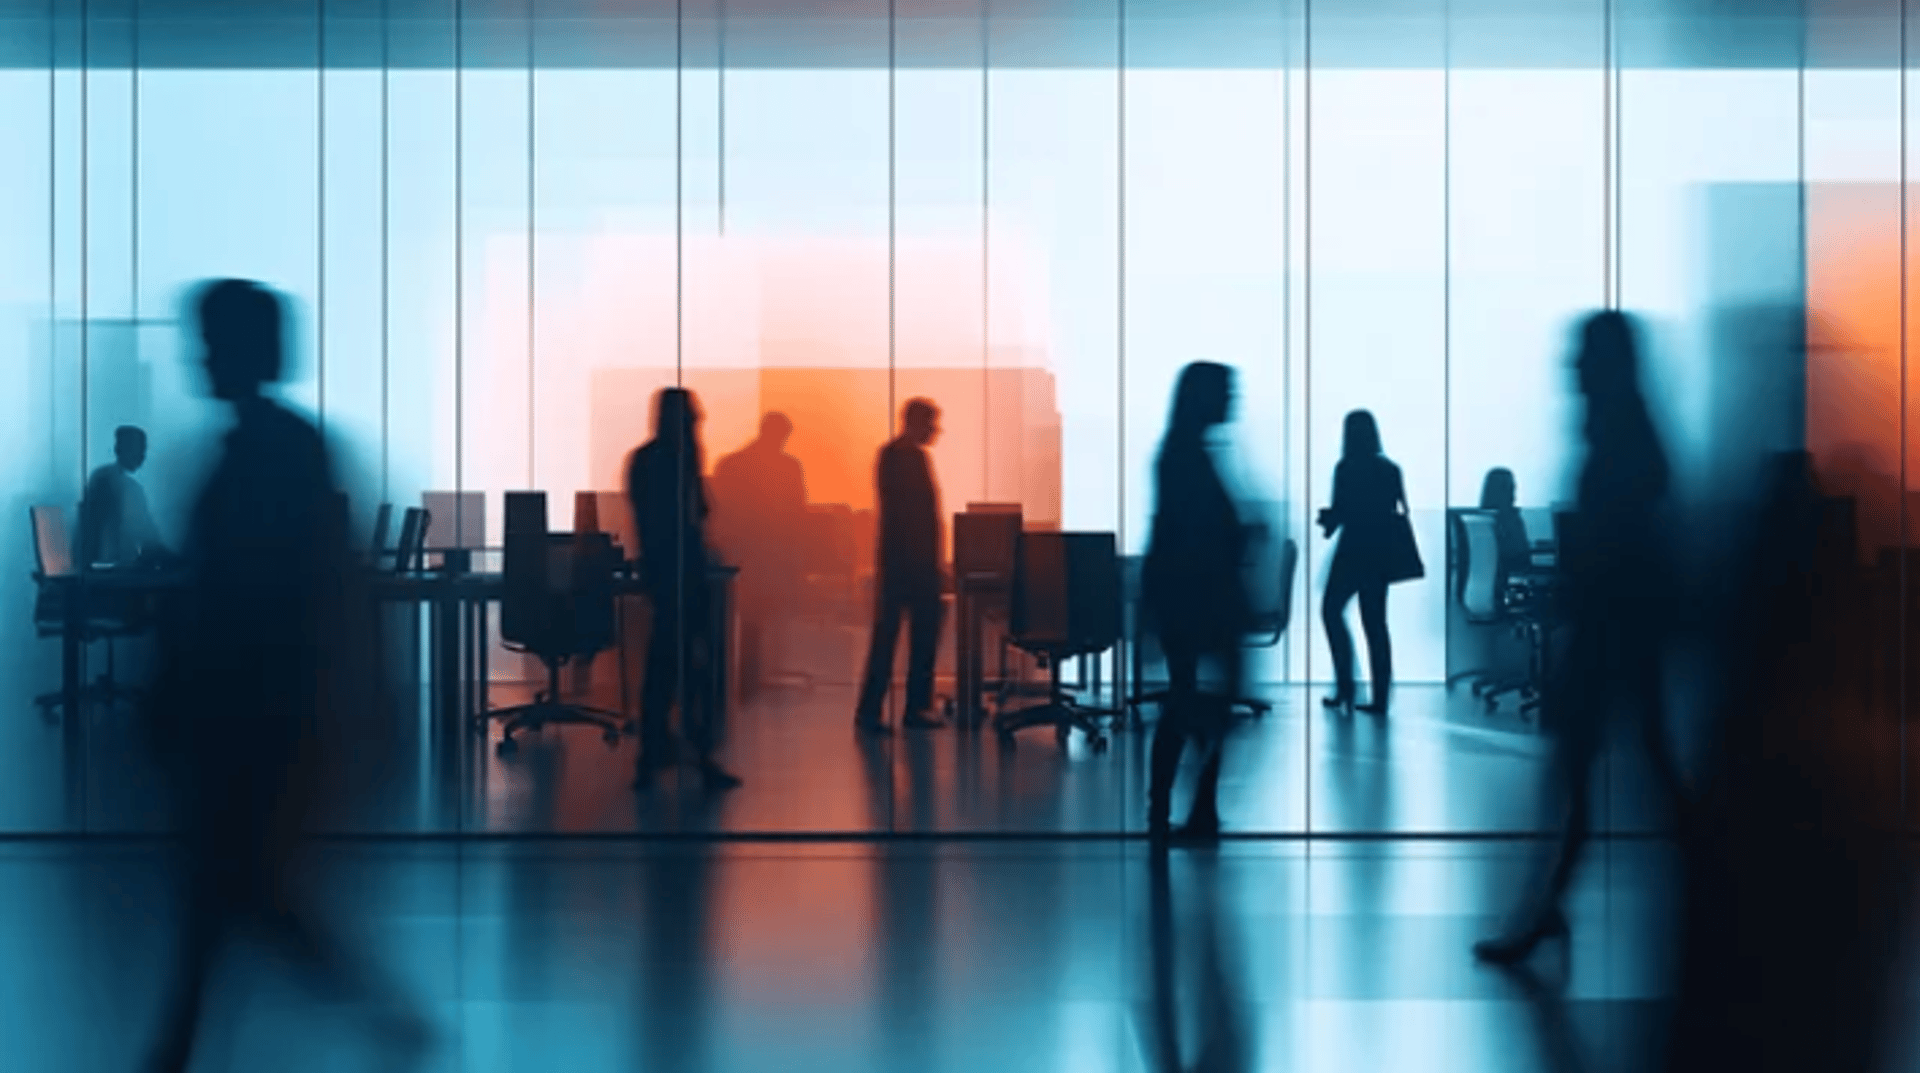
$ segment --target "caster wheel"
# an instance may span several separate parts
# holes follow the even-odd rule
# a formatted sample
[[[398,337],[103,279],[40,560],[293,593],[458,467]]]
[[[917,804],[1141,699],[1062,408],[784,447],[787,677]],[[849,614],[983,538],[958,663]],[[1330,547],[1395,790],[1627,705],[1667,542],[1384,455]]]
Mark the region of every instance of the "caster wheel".
[[[1056,727],[1055,738],[1057,744],[1063,747],[1067,746],[1070,736],[1070,730],[1066,727]]]
[[[1108,750],[1109,746],[1109,739],[1103,735],[1094,738],[1091,743],[1092,751],[1097,755],[1105,754]]]
[[[1487,713],[1490,714],[1497,712],[1499,705],[1498,699],[1490,696],[1484,699],[1484,706]]]
[[[496,745],[496,754],[503,758],[513,756],[518,750],[518,742],[513,737],[505,737]]]
[[[610,749],[616,747],[619,743],[621,736],[618,730],[610,729],[603,732],[603,740]]]
[[[1016,738],[1012,733],[1004,731],[998,731],[996,735],[998,743],[1003,749],[1012,750],[1016,744]]]

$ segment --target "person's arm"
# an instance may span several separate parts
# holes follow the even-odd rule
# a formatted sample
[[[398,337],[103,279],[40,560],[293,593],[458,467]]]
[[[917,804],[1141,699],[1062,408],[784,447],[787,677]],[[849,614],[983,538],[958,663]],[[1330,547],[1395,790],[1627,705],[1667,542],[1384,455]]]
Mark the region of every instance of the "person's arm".
[[[1394,491],[1394,503],[1399,514],[1410,514],[1410,508],[1408,504],[1404,487],[1403,473],[1398,466],[1390,464],[1392,468],[1392,476]]]
[[[1336,465],[1333,477],[1333,492],[1330,506],[1322,509],[1319,514],[1318,521],[1325,537],[1331,539],[1345,522],[1349,496],[1345,474],[1344,462]]]
[[[159,537],[157,527],[152,519],[143,487],[136,481],[128,479],[124,490],[122,523],[124,535],[136,557],[145,557],[167,553],[167,548]]]

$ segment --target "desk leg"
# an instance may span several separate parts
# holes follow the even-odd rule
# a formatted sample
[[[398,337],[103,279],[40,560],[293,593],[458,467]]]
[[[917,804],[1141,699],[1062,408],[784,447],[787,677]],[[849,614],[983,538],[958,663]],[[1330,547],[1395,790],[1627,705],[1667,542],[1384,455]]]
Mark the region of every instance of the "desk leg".
[[[68,823],[71,831],[85,828],[88,796],[88,724],[83,685],[83,666],[84,648],[82,637],[85,623],[82,594],[76,589],[68,592],[62,643],[62,697],[63,765]]]
[[[982,618],[979,599],[971,594],[962,597],[961,622],[961,637],[964,648],[961,661],[963,670],[961,723],[971,728],[979,726],[983,720],[983,657]]]

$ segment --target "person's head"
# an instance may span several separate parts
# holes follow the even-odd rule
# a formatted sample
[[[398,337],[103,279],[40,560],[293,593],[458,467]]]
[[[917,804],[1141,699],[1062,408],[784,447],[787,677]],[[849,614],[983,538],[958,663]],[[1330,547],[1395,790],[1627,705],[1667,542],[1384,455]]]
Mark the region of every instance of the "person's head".
[[[662,442],[686,444],[695,442],[699,415],[695,398],[689,390],[681,387],[668,387],[660,390],[655,399],[654,414],[654,437]]]
[[[1228,366],[1216,362],[1197,361],[1186,364],[1177,380],[1169,423],[1169,431],[1197,435],[1229,419],[1233,395],[1233,372]]]
[[[126,425],[115,429],[114,452],[116,461],[122,468],[131,473],[140,469],[147,457],[148,445],[147,436],[143,429],[136,426]]]
[[[205,350],[205,363],[212,395],[227,402],[256,397],[263,385],[279,381],[284,372],[283,311],[279,297],[263,285],[247,280],[225,279],[207,284],[200,292],[194,309]]]
[[[902,435],[908,442],[921,447],[929,446],[937,437],[939,432],[938,422],[940,411],[932,401],[924,398],[915,398],[908,401],[902,409]]]
[[[1633,326],[1627,315],[1617,310],[1602,310],[1590,316],[1582,323],[1576,363],[1576,374],[1579,390],[1590,400],[1605,400],[1639,395],[1637,343]]]
[[[774,448],[784,448],[793,433],[793,423],[787,415],[778,411],[769,411],[761,418],[759,437],[762,441]]]
[[[1511,470],[1503,467],[1496,467],[1488,471],[1484,478],[1479,507],[1484,510],[1502,510],[1514,508],[1517,503],[1517,482]]]
[[[1377,423],[1370,411],[1362,409],[1349,412],[1345,417],[1343,427],[1342,457],[1347,459],[1373,456],[1383,454],[1383,449]]]

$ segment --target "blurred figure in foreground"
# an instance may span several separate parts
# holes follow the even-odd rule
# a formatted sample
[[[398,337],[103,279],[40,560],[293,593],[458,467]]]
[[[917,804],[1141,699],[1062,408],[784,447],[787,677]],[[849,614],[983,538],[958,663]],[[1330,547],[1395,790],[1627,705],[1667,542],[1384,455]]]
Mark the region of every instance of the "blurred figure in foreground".
[[[642,568],[653,610],[641,698],[641,743],[634,786],[644,789],[655,775],[678,764],[680,747],[671,734],[669,719],[675,700],[679,700],[682,736],[694,751],[703,784],[710,790],[734,789],[742,782],[714,758],[719,744],[711,659],[713,617],[706,532],[708,513],[698,429],[699,414],[693,394],[682,387],[662,388],[655,400],[654,437],[633,452],[627,467],[627,490],[639,541]]]
[[[150,1068],[155,1073],[181,1073],[189,1067],[208,987],[220,956],[244,928],[256,928],[297,960],[326,991],[374,1001],[378,1035],[405,1057],[426,1048],[425,1021],[332,940],[308,900],[312,877],[305,836],[328,783],[319,745],[329,719],[355,707],[375,669],[356,623],[343,514],[322,437],[310,423],[261,393],[283,375],[283,312],[279,297],[256,283],[224,279],[202,290],[196,309],[211,394],[232,407],[235,420],[217,464],[194,506],[184,553],[188,585],[162,618],[160,672],[150,716],[159,758],[171,781],[186,854],[187,902],[176,971]]]
[[[1214,839],[1220,832],[1217,791],[1232,702],[1242,694],[1244,659],[1242,645],[1252,614],[1244,574],[1249,535],[1206,442],[1210,431],[1231,418],[1234,374],[1226,365],[1195,361],[1182,370],[1155,469],[1156,503],[1142,575],[1144,607],[1166,658],[1170,683],[1150,752],[1149,833],[1153,838]],[[1190,743],[1205,756],[1186,823],[1170,833],[1171,794],[1183,752]],[[1203,662],[1211,664],[1217,678],[1214,691],[1202,691],[1199,677]]]
[[[1424,576],[1410,525],[1403,480],[1399,467],[1384,455],[1378,425],[1369,410],[1354,410],[1344,420],[1342,456],[1334,471],[1332,504],[1320,512],[1318,522],[1328,540],[1339,534],[1323,595],[1322,616],[1336,679],[1336,692],[1323,703],[1341,713],[1356,710],[1375,715],[1387,714],[1392,682],[1392,646],[1387,617],[1388,586]],[[1353,639],[1346,623],[1346,606],[1357,595],[1367,643],[1372,690],[1367,705],[1356,705]]]
[[[927,449],[939,435],[939,410],[931,400],[916,397],[904,404],[900,434],[881,449],[877,462],[876,481],[879,521],[875,618],[864,677],[855,717],[856,728],[867,733],[889,733],[882,710],[892,682],[894,652],[903,618],[908,620],[911,634],[903,725],[912,729],[937,729],[945,724],[933,711],[934,674],[945,610],[943,601],[942,534],[938,488]]]
[[[770,627],[778,616],[794,614],[803,598],[804,544],[801,538],[808,521],[805,476],[801,461],[785,450],[794,425],[784,412],[770,411],[763,415],[757,439],[716,463],[713,479],[717,543],[741,571],[735,586],[739,625],[739,678],[742,697],[750,699],[776,667],[772,666]]]
[[[1640,389],[1636,342],[1631,321],[1617,310],[1590,315],[1581,330],[1575,373],[1586,404],[1586,456],[1579,480],[1575,521],[1559,550],[1558,597],[1568,636],[1565,651],[1546,688],[1544,715],[1556,735],[1543,798],[1563,832],[1543,888],[1506,935],[1475,944],[1475,956],[1497,964],[1525,960],[1542,941],[1569,933],[1561,903],[1589,837],[1592,776],[1612,712],[1618,704],[1631,707],[1656,776],[1673,806],[1682,803],[1680,776],[1667,738],[1662,657],[1675,605],[1668,459]]]

